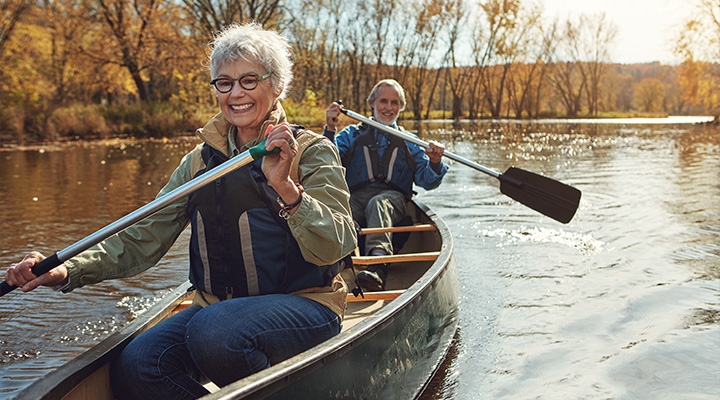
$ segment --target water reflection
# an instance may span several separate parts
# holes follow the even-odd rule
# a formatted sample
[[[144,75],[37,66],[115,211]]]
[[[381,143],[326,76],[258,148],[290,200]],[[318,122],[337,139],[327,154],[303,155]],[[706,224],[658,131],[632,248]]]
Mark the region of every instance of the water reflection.
[[[48,255],[66,247],[152,200],[185,154],[197,143],[195,139],[171,141],[115,141],[99,143],[72,143],[60,146],[40,146],[32,149],[0,151],[0,264],[4,272],[5,266],[20,259],[27,251],[38,250]],[[143,279],[110,281],[64,294],[41,289],[28,294],[9,293],[0,300],[0,394],[14,392],[62,364],[123,326],[171,288],[185,280],[187,275],[184,245],[188,237],[182,237],[156,270],[143,275]]]
[[[572,223],[562,225],[502,195],[495,179],[454,162],[440,189],[429,191],[419,190],[418,198],[443,218],[453,234],[461,283],[460,326],[448,356],[422,398],[453,399],[484,398],[678,398],[685,397],[710,398],[720,396],[716,365],[720,364],[718,285],[720,278],[720,141],[717,127],[682,125],[509,123],[466,124],[457,129],[445,123],[430,125],[421,133],[424,140],[439,140],[452,152],[501,172],[513,165],[557,179],[584,191],[579,210]],[[0,151],[0,266],[14,262],[30,249],[55,252],[152,200],[184,154],[197,143],[193,140],[174,142],[128,142],[74,144],[60,148]],[[159,266],[136,278],[106,282],[65,295],[44,290],[23,295],[10,294],[0,300],[0,397],[14,393],[121,327],[187,277],[186,233]]]
[[[714,381],[720,356],[717,296],[718,292],[720,217],[720,163],[717,127],[684,125],[576,126],[525,126],[519,131],[511,125],[487,125],[472,132],[424,131],[424,138],[444,141],[453,152],[499,171],[513,165],[544,174],[578,187],[584,193],[577,216],[567,227],[559,225],[499,195],[496,182],[454,165],[439,192],[421,192],[422,199],[444,219],[455,237],[457,261],[462,282],[460,324],[463,336],[452,371],[437,386],[454,388],[449,398],[647,398],[714,397],[720,395],[720,384]]]

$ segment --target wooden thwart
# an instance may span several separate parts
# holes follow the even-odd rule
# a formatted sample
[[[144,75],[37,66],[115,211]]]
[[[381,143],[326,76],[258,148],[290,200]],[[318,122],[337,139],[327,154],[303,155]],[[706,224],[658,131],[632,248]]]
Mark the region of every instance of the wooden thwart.
[[[362,228],[360,234],[362,235],[382,233],[389,233],[410,232],[433,231],[437,229],[435,225],[431,224],[413,224],[415,225],[403,226],[399,226],[380,228]]]
[[[352,259],[354,265],[373,265],[389,263],[404,262],[431,261],[435,261],[441,252],[437,251],[435,252],[411,253],[380,256],[353,256]]]
[[[405,291],[403,290],[391,290],[387,291],[369,292],[365,291],[363,292],[364,298],[360,296],[356,297],[352,294],[347,294],[347,302],[377,301],[382,300],[391,301],[395,299]]]

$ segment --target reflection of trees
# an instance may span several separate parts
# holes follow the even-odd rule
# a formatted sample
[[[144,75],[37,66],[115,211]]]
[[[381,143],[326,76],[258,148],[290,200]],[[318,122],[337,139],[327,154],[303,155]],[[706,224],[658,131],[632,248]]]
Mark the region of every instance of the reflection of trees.
[[[418,400],[429,400],[454,398],[453,394],[453,390],[457,385],[457,375],[452,372],[457,369],[458,358],[462,344],[461,328],[458,326],[450,346],[444,359],[438,368],[425,389],[418,398]]]
[[[694,326],[711,325],[716,324],[720,324],[720,311],[716,310],[704,309],[696,308],[694,314],[688,318],[687,325]],[[713,278],[716,279],[720,279],[720,275]]]
[[[36,247],[44,251],[57,251],[147,203],[153,199],[165,183],[183,155],[194,146],[196,142],[188,141],[175,143],[147,142],[142,145],[135,144],[110,146],[101,144],[79,145],[68,145],[59,150],[50,150],[42,152],[36,150],[0,152],[0,180],[3,184],[0,193],[0,204],[13,204],[3,209],[11,210],[12,215],[4,215],[0,210],[0,249],[23,252]]]
[[[717,125],[709,124],[697,126],[682,132],[677,140],[679,172],[675,180],[679,191],[683,195],[682,199],[673,202],[672,208],[676,214],[690,226],[694,227],[683,240],[684,244],[679,252],[673,256],[678,262],[688,266],[699,280],[720,280],[720,266],[717,261],[720,257],[720,249],[717,238],[720,233],[720,209],[718,202],[720,195],[720,160],[717,155],[720,151],[720,137]],[[713,318],[717,322],[718,315],[706,310],[700,310],[698,320]]]

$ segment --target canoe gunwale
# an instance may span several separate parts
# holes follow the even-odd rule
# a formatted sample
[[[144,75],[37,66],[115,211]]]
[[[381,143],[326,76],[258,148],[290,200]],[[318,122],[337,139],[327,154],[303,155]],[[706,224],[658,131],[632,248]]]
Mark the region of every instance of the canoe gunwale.
[[[61,399],[71,391],[77,385],[115,357],[135,337],[149,326],[164,318],[180,303],[189,296],[190,283],[186,282],[172,290],[137,318],[120,330],[112,334],[107,338],[70,361],[61,368],[56,369],[18,393],[16,400],[52,400]]]
[[[224,387],[202,398],[206,400],[219,399],[261,399],[279,392],[294,389],[298,386],[288,387],[357,349],[362,352],[368,340],[387,335],[403,325],[392,324],[397,321],[414,321],[431,306],[441,307],[446,313],[442,323],[433,327],[437,330],[438,345],[425,360],[425,366],[412,376],[412,391],[416,397],[436,372],[448,349],[457,329],[458,295],[457,273],[453,253],[453,239],[448,228],[442,220],[424,204],[414,200],[407,210],[416,212],[418,221],[431,222],[436,226],[436,232],[426,232],[422,234],[439,235],[429,239],[435,243],[439,240],[440,250],[434,262],[422,261],[429,268],[395,299],[386,303],[378,310],[334,337],[298,355]],[[102,374],[107,374],[106,364],[116,357],[132,339],[150,326],[171,313],[174,308],[191,295],[191,284],[186,282],[171,291],[136,319],[121,329],[61,367],[49,373],[18,393],[16,400],[62,399],[87,378],[103,369]],[[439,285],[449,291],[445,293],[435,290]],[[363,370],[376,372],[376,366]],[[314,381],[310,379],[301,385]]]

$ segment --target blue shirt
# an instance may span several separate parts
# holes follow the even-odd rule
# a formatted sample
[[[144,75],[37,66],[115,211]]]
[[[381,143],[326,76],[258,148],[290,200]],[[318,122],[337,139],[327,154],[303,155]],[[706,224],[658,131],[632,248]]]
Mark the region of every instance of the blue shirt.
[[[429,159],[422,147],[413,143],[405,142],[416,164],[416,169],[414,177],[414,183],[426,190],[431,190],[438,187],[449,168],[443,161],[435,165],[431,164]],[[358,125],[350,125],[343,129],[336,136],[335,132],[324,129],[323,134],[334,142],[338,150],[341,160],[352,149],[353,145],[359,134],[358,129]],[[378,151],[380,157],[382,157],[389,143],[388,138],[390,133],[371,127],[369,128],[375,130],[375,139],[380,147]],[[374,182],[370,186],[382,187],[386,185],[381,182]],[[393,123],[390,127],[398,129],[397,124]]]

